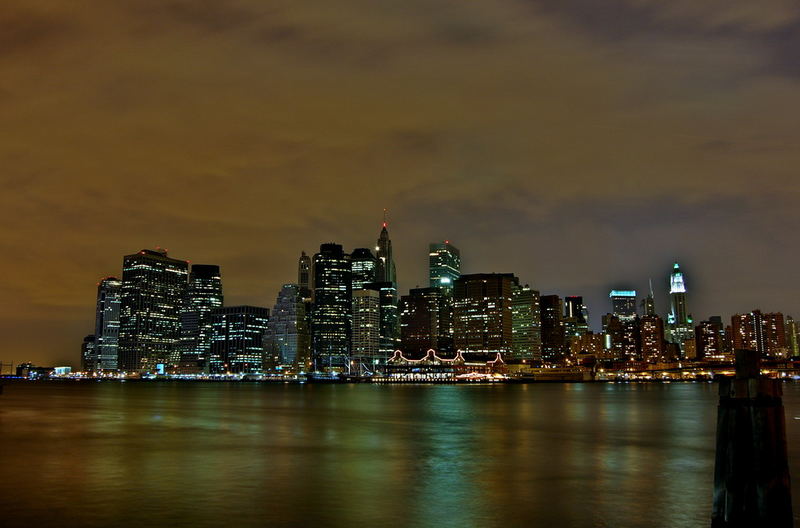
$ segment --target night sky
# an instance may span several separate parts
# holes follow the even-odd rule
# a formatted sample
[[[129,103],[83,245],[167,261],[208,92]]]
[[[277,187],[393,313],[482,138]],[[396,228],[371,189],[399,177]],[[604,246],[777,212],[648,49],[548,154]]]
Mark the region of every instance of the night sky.
[[[337,241],[347,248],[375,245],[384,206],[388,209],[401,292],[427,282],[427,243],[447,238],[461,249],[465,272],[512,272],[544,293],[585,296],[595,328],[608,308],[610,287],[634,288],[644,293],[652,276],[659,311],[666,312],[667,275],[675,258],[685,268],[690,309],[696,320],[756,308],[800,315],[797,285],[800,143],[800,12],[795,1],[707,0],[485,0],[362,0],[320,1],[127,0],[83,2],[4,0],[0,5],[0,205],[4,278],[0,285],[1,361],[78,365],[81,339],[93,330],[96,283],[101,276],[121,274],[122,255],[157,246],[168,248],[171,256],[221,266],[227,303],[272,306],[281,283],[295,281],[299,251],[315,252],[321,242]]]

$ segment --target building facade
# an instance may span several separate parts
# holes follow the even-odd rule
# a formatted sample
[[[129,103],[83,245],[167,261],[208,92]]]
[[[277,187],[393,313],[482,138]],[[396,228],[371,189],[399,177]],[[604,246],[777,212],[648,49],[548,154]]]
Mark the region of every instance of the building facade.
[[[246,306],[229,306],[211,310],[212,336],[210,354],[210,372],[214,374],[241,373],[261,373],[264,368],[264,339],[269,319],[269,309],[264,307]]]
[[[159,365],[177,364],[180,356],[180,315],[187,292],[189,271],[187,262],[168,257],[166,250],[145,250],[123,257],[123,271],[121,292],[119,354],[118,369],[125,371],[156,371]]]
[[[516,280],[513,274],[481,274],[461,275],[455,282],[453,295],[454,317],[454,347],[463,353],[494,353],[499,352],[505,354],[511,352],[513,343],[512,288]]]
[[[271,312],[265,337],[265,360],[268,365],[284,365],[299,370],[306,371],[310,366],[310,354],[311,340],[308,317],[301,287],[297,284],[283,284],[277,296],[275,304]]]
[[[208,362],[211,344],[211,311],[223,306],[223,296],[221,276],[219,266],[214,265],[192,264],[186,298],[183,304],[180,318],[181,334],[181,361],[195,363],[205,368]]]
[[[349,368],[350,352],[352,282],[350,256],[344,252],[341,245],[332,243],[321,245],[319,253],[314,255],[313,264],[313,296],[314,302],[312,312],[312,357],[315,370],[334,371],[344,371]]]
[[[374,374],[385,362],[388,357],[381,353],[381,327],[380,292],[375,290],[361,289],[353,292],[352,307],[352,333],[351,356],[351,372],[355,374],[366,375]]]
[[[429,243],[429,286],[442,288],[446,293],[451,294],[456,280],[461,275],[461,262],[460,251],[447,240],[441,243]]]
[[[115,277],[106,277],[98,283],[97,293],[94,343],[96,358],[95,369],[100,370],[116,370],[118,366],[120,319],[122,281]]]
[[[521,286],[516,281],[512,286],[512,352],[508,355],[510,359],[535,363],[540,363],[542,359],[541,316],[540,307],[540,295],[538,291],[534,290],[527,285]]]

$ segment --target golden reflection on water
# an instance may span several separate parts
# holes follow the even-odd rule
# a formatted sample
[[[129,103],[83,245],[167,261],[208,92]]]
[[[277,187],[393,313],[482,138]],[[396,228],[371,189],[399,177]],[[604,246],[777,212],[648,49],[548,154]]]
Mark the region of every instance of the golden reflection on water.
[[[661,385],[569,384],[461,386],[283,385],[237,383],[102,383],[11,383],[0,400],[0,512],[4,513],[3,526],[438,526],[659,526],[706,525],[710,512],[717,386],[693,383]],[[787,416],[793,416],[800,393],[796,385],[786,385]],[[795,469],[800,461],[791,441],[800,423],[789,419],[790,459]]]

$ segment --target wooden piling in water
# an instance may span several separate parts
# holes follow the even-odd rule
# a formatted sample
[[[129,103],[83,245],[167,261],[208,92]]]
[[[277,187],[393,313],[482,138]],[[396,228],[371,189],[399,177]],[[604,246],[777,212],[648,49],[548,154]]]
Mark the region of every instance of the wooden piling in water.
[[[712,528],[757,527],[783,528],[793,526],[793,521],[781,381],[761,376],[758,351],[736,350],[736,377],[720,381],[717,427],[715,473],[712,520]]]

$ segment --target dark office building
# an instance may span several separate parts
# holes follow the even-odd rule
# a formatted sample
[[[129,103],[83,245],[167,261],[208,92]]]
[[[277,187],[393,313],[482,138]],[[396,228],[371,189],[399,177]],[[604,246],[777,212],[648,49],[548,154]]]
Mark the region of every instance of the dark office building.
[[[98,370],[98,359],[95,334],[91,334],[84,337],[81,347],[81,370],[84,372],[93,372]]]
[[[231,306],[213,309],[211,313],[212,332],[210,354],[210,372],[218,374],[223,373],[257,373],[263,371],[264,351],[264,338],[269,318],[269,309],[264,307],[246,306]]]
[[[720,317],[715,317],[705,321],[701,321],[695,328],[696,354],[696,359],[701,360],[720,360],[724,359],[723,349],[724,331],[723,325]]]
[[[168,257],[166,250],[142,250],[136,254],[124,256],[121,295],[119,353],[119,369],[125,371],[155,371],[158,365],[176,364],[179,359],[180,327],[180,314],[186,296],[188,283],[188,262]]]
[[[400,346],[400,342],[399,299],[396,284],[392,282],[376,282],[363,285],[365,288],[379,292],[380,328],[380,343],[379,347],[381,356],[387,360]]]
[[[387,222],[383,221],[382,228],[377,244],[377,261],[376,278],[375,282],[391,282],[397,285],[396,270],[395,264],[393,257],[392,245],[387,228]]]
[[[659,363],[665,359],[665,337],[664,322],[662,318],[655,314],[651,315],[645,315],[639,319],[640,326],[641,348],[643,359],[649,363]]]
[[[453,293],[454,321],[454,349],[467,353],[491,353],[500,352],[506,354],[512,350],[513,336],[512,303],[512,288],[516,280],[513,274],[508,273],[500,274],[478,274],[462,275],[456,280]]]
[[[453,339],[450,330],[452,326],[452,311],[450,304],[449,297],[438,287],[420,288],[410,290],[409,295],[402,296],[400,303],[401,350],[408,359],[418,359],[424,356],[429,349],[436,350],[438,354],[449,358],[453,352]]]
[[[367,284],[376,282],[377,264],[377,259],[368,248],[357,248],[352,251],[351,259],[352,291],[363,289]]]
[[[558,363],[564,360],[568,352],[568,344],[566,338],[563,316],[564,312],[562,299],[556,295],[549,295],[540,297],[541,325],[542,353],[542,361],[551,364]]]
[[[349,367],[352,282],[350,256],[344,252],[341,245],[329,243],[321,245],[320,252],[314,255],[313,266],[314,303],[312,317],[312,351],[315,368],[319,370],[345,370]]]
[[[302,250],[298,263],[298,285],[300,289],[300,292],[304,299],[307,299],[311,297],[312,287],[311,283],[312,277],[311,266],[312,268],[312,259]]]
[[[115,277],[106,277],[98,283],[97,293],[94,343],[96,359],[93,370],[116,370],[118,366],[121,296],[122,281]]]
[[[219,266],[213,265],[193,264],[191,268],[187,294],[181,313],[181,361],[197,363],[202,366],[208,361],[211,343],[211,311],[223,305],[223,296],[221,278]]]
[[[430,287],[438,287],[443,289],[446,293],[451,294],[456,279],[460,276],[461,268],[461,262],[460,251],[448,241],[441,243],[433,243],[429,244],[429,283]]]

